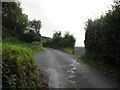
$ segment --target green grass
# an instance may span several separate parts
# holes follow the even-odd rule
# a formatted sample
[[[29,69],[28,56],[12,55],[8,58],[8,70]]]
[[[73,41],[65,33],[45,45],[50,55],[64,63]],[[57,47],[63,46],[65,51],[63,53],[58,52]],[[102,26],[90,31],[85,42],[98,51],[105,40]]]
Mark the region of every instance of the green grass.
[[[19,46],[25,48],[32,50],[33,53],[36,52],[45,50],[43,48],[43,46],[41,42],[36,42],[28,43],[22,42],[16,38],[14,37],[8,37],[10,38],[6,38],[2,41],[5,43],[9,43],[10,44]]]
[[[44,81],[41,73],[37,66],[33,57],[33,54],[38,51],[42,51],[43,49],[42,44],[38,42],[28,43],[24,43],[15,38],[11,37],[12,38],[7,38],[4,40],[3,41],[4,43],[2,45],[2,55],[3,71],[3,88],[33,88],[45,87],[46,85]]]
[[[69,48],[63,48],[63,51],[70,54],[73,54],[73,49]]]
[[[0,41],[0,55],[2,55],[2,43]]]
[[[73,50],[75,49],[70,48],[66,48],[54,47],[49,47],[52,48],[63,51],[69,54],[73,54]]]

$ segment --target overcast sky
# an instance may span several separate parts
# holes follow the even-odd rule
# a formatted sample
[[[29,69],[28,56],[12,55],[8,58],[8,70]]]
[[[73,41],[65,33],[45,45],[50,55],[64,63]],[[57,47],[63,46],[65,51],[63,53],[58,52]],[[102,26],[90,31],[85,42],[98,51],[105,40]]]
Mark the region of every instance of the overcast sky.
[[[23,9],[23,13],[27,14],[29,19],[31,20],[35,19],[37,20],[41,20],[42,22],[42,27],[40,31],[41,35],[43,36],[52,37],[54,31],[62,31],[64,33],[66,31],[68,31],[75,36],[76,40],[76,46],[84,46],[85,32],[84,28],[85,26],[85,22],[90,18],[94,19],[98,17],[102,14],[106,12],[111,6],[113,4],[113,0],[18,0],[21,2],[21,6]]]

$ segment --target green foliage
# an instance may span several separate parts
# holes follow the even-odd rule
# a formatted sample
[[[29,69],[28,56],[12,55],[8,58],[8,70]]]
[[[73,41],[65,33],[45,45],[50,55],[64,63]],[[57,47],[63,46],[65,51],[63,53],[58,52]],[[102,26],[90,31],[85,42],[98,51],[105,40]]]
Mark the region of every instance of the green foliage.
[[[32,87],[42,87],[42,85],[39,85],[44,81],[39,81],[42,80],[42,77],[40,77],[41,74],[38,69],[34,61],[33,57],[33,53],[37,51],[42,51],[43,49],[42,44],[39,42],[25,43],[21,41],[20,42],[17,38],[13,37],[9,37],[4,39],[3,40],[4,44],[3,45],[2,58],[3,56],[3,81],[4,79],[3,85],[4,87],[13,88],[22,87],[20,88],[26,87],[28,88],[32,86]],[[34,86],[33,85],[31,84],[34,84]]]
[[[34,41],[41,41],[40,28],[42,27],[41,22],[40,20],[36,21],[38,20],[32,20],[34,21],[29,21],[29,23],[25,32],[23,40],[27,42],[31,42],[30,43]]]
[[[41,42],[43,43],[47,41],[51,40],[51,38],[43,36],[41,36]]]
[[[28,30],[29,29],[34,30],[38,35],[40,32],[40,28],[42,27],[41,22],[40,20],[36,21],[38,20],[33,20],[29,22]]]
[[[23,41],[30,43],[34,41],[40,41],[41,40],[41,36],[33,31],[34,30],[30,30],[30,31],[25,33],[24,36]]]
[[[119,13],[120,9],[116,4],[113,8],[113,10],[107,10],[109,11],[105,14],[107,15],[102,15],[100,18],[93,21],[89,19],[86,24],[86,28],[84,29],[86,29],[85,40],[86,56],[86,57],[90,58],[94,60],[99,60],[104,59],[107,64],[111,65],[120,66],[120,54],[119,56],[120,50],[120,11]]]
[[[61,36],[61,32],[56,32],[53,34],[53,38],[52,39],[45,42],[42,44],[45,46],[56,48],[60,49],[64,48],[65,50],[66,52],[66,50],[70,52],[71,54],[71,49],[75,49],[74,48],[75,43],[75,39],[73,35],[71,35],[67,32],[68,33],[65,33],[64,37]],[[69,49],[69,50],[66,49],[70,48]],[[72,51],[73,51],[74,50],[72,50]]]
[[[73,54],[73,49],[69,48],[63,48],[63,51],[70,54]]]
[[[36,41],[40,41],[41,37],[40,33],[40,29],[42,25],[41,26],[41,21],[39,20],[34,20],[30,21],[28,20],[28,16],[26,15],[22,12],[22,8],[20,6],[20,2],[3,2],[2,5],[2,32],[3,30],[2,34],[3,38],[12,36],[16,37],[21,40],[27,42],[32,43],[30,42]]]
[[[0,41],[0,57],[2,54],[2,43]]]
[[[37,67],[32,55],[32,51],[28,49],[24,48],[18,46],[5,43],[3,43],[3,48],[2,57],[3,72],[2,76],[3,80],[2,82],[3,84],[3,88],[30,88],[35,87],[33,88],[42,87],[42,83],[40,75],[41,75],[41,74]]]
[[[30,49],[33,53],[39,51],[43,51],[43,46],[41,42],[33,41],[35,42],[29,43],[23,42],[18,39],[14,37],[6,37],[8,38],[4,38],[3,41],[5,43],[7,43],[19,46],[25,48]]]
[[[19,37],[17,36],[19,35],[23,35],[24,31],[26,28],[28,23],[28,19],[27,15],[26,15],[22,13],[22,9],[20,7],[20,3],[18,2],[3,2],[2,5],[2,24],[4,27],[9,29],[9,31],[8,31],[11,35]]]
[[[62,47],[73,48],[74,48],[75,43],[75,39],[73,35],[70,35],[67,31],[62,39],[61,44],[62,42]]]
[[[2,42],[4,43],[17,44],[22,44],[22,42],[18,39],[14,37],[6,37],[8,38],[4,38]]]
[[[87,22],[86,24],[85,45],[85,55],[84,59],[80,59],[87,63],[99,69],[109,77],[112,79],[120,82],[120,54],[119,56],[120,52],[120,9],[118,4],[115,4],[115,6],[113,6],[112,10],[108,10],[108,12],[104,15],[102,15],[99,19],[95,19],[93,22],[90,18]]]
[[[5,37],[10,37],[11,36],[11,32],[10,34],[9,29],[6,29],[3,25],[2,28],[2,39],[7,38]]]
[[[37,51],[42,51],[43,49],[43,47],[40,41],[41,36],[39,32],[41,27],[41,23],[38,19],[38,21],[35,20],[31,21],[28,20],[28,16],[24,14],[23,15],[22,9],[19,2],[2,2],[2,29],[3,45],[2,50],[3,48],[2,55],[2,63],[3,67],[2,70],[3,72],[2,77],[3,83],[2,81],[3,88],[35,88],[44,87],[43,82],[45,85],[42,75],[38,69],[35,62],[33,58],[33,53]]]

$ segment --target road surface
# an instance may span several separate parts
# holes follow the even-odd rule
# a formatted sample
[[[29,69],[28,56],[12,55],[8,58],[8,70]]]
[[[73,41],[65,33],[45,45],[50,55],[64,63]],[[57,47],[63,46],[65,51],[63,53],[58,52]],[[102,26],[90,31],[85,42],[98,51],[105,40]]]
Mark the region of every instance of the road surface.
[[[84,63],[76,58],[75,57],[74,55],[71,55],[61,51],[54,49],[49,48],[45,48],[45,49],[46,50],[41,53],[36,53],[34,56],[35,59],[38,66],[47,76],[49,80],[49,87],[52,88],[114,88],[118,87],[118,84],[110,80],[105,76],[99,72],[95,69]]]

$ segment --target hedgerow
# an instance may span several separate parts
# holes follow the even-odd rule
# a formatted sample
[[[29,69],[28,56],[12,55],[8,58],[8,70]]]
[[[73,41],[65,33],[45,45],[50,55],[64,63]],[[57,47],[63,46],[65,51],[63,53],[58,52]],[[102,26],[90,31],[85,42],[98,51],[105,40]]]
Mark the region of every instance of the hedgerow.
[[[3,70],[2,77],[3,82],[2,80],[3,89],[4,88],[31,88],[35,87],[36,88],[43,87],[43,83],[42,82],[40,70],[38,70],[38,69],[35,62],[33,58],[32,51],[28,49],[20,47],[20,46],[13,45],[5,43],[3,44],[2,57],[2,67],[3,65],[2,72]]]

